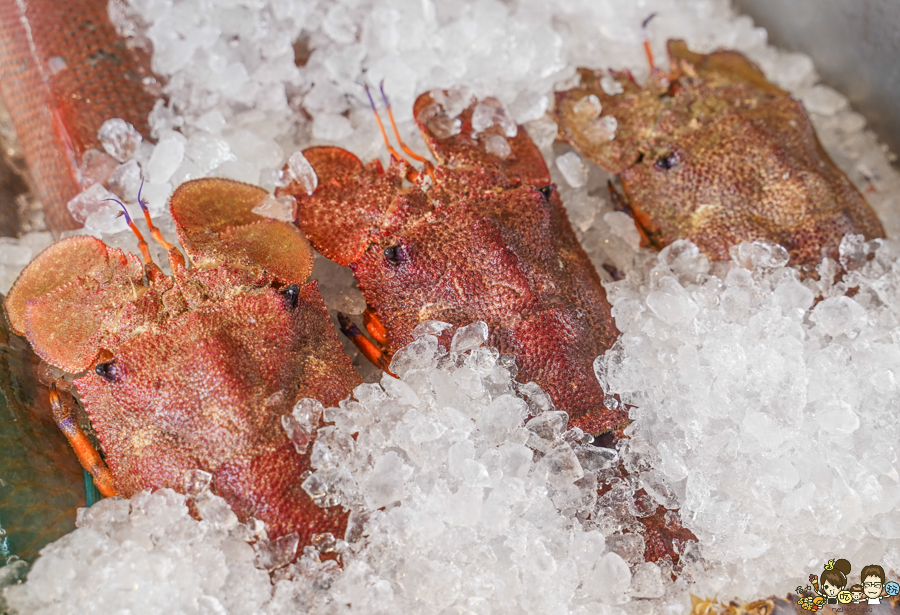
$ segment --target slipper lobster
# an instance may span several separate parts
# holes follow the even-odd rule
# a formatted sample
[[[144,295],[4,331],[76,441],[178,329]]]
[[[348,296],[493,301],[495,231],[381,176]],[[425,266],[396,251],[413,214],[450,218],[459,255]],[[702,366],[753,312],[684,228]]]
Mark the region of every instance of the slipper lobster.
[[[136,226],[125,216],[138,238],[144,262],[89,236],[73,236],[54,243],[29,264],[14,284],[5,303],[12,330],[25,337],[46,362],[77,377],[74,383],[106,458],[101,457],[58,392],[51,393],[55,420],[104,495],[130,496],[142,490],[168,487],[183,492],[191,475],[224,498],[241,520],[253,517],[266,522],[270,540],[297,532],[304,545],[317,533],[343,534],[347,516],[339,510],[320,508],[300,486],[309,467],[306,438],[289,437],[282,422],[300,400],[314,398],[329,406],[346,397],[361,380],[338,342],[316,282],[304,283],[312,267],[312,249],[294,225],[259,217],[251,211],[267,194],[264,189],[224,179],[199,179],[181,185],[169,199],[179,239],[193,266],[152,224],[141,202],[151,235],[167,249],[173,274],[167,277],[151,259],[147,245]],[[319,419],[312,410],[307,431],[312,435]]]
[[[519,383],[537,382],[559,409],[569,413],[570,425],[612,441],[628,423],[627,410],[608,403],[593,370],[594,359],[609,348],[618,336],[601,281],[576,237],[543,158],[526,131],[517,126],[495,98],[475,101],[457,91],[436,91],[419,96],[413,112],[437,166],[416,155],[400,139],[388,104],[392,125],[403,152],[424,162],[424,171],[418,171],[388,144],[392,159],[386,171],[377,159],[365,165],[351,153],[335,147],[313,147],[302,152],[317,176],[317,186],[297,179],[277,192],[296,197],[298,223],[318,251],[340,264],[350,266],[368,305],[364,320],[374,344],[345,317],[341,328],[369,358],[386,370],[392,351],[412,341],[415,326],[432,319],[460,327],[479,320],[488,324],[488,344],[515,357]],[[660,505],[647,507],[631,530],[643,535],[645,560],[678,559],[676,543],[697,539]],[[604,495],[613,483],[628,479],[629,473],[621,464],[597,494]],[[450,331],[442,332],[441,341],[448,344]],[[649,497],[638,487],[636,497]],[[463,109],[457,116],[447,109]]]
[[[848,233],[862,234],[868,239],[885,236],[875,212],[845,174],[832,161],[820,143],[802,104],[766,79],[758,67],[736,51],[721,50],[705,55],[690,52],[682,40],[669,40],[668,49],[672,74],[653,67],[648,82],[640,88],[628,72],[580,70],[581,86],[555,94],[560,136],[588,159],[610,173],[619,175],[625,194],[624,210],[629,208],[646,243],[660,249],[678,239],[688,239],[713,260],[728,260],[730,247],[743,241],[770,240],[785,247],[793,264],[813,268],[825,257],[837,258],[840,241]],[[614,133],[609,130],[610,116],[615,118],[617,126]]]
[[[593,372],[593,360],[611,346],[618,336],[600,279],[577,240],[541,154],[526,132],[517,127],[494,98],[473,103],[457,118],[448,117],[443,106],[448,92],[420,95],[413,112],[437,163],[420,173],[396,151],[386,171],[377,159],[364,166],[354,154],[336,147],[313,147],[302,152],[318,177],[318,186],[312,194],[297,180],[277,192],[294,196],[298,204],[297,222],[318,252],[342,265],[349,265],[367,302],[366,327],[380,347],[374,348],[360,335],[350,334],[368,347],[369,356],[385,369],[393,351],[413,341],[412,331],[421,321],[436,320],[459,326],[480,320],[489,324],[489,344],[516,357],[519,382],[535,381],[571,419],[571,424],[593,434],[612,430],[626,422],[627,414],[604,407],[604,394]],[[406,177],[414,179],[411,186],[403,186]]]

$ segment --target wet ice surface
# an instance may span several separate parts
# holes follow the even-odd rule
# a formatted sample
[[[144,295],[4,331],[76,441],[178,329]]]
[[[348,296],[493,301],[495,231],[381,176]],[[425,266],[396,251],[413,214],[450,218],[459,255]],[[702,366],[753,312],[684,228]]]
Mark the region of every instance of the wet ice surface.
[[[824,145],[876,209],[890,238],[900,233],[900,183],[883,150],[842,95],[818,83],[811,59],[767,46],[765,32],[718,0],[657,0],[643,3],[433,2],[129,2],[118,12],[121,28],[154,41],[154,70],[168,80],[169,106],[158,104],[151,118],[156,148],[118,124],[110,126],[108,156],[125,163],[110,170],[109,159],[94,155],[90,169],[107,190],[134,205],[142,169],[147,181],[143,194],[164,234],[175,237],[164,203],[175,185],[190,178],[213,174],[273,187],[286,179],[282,166],[311,186],[314,180],[294,152],[311,145],[338,144],[365,159],[387,156],[360,83],[384,81],[403,135],[416,152],[425,153],[410,114],[417,93],[462,84],[501,101],[513,122],[522,123],[545,155],[577,233],[604,280],[612,270],[628,277],[607,287],[622,337],[596,365],[603,384],[633,406],[631,440],[618,451],[641,469],[639,485],[659,501],[679,508],[683,524],[699,536],[677,584],[660,567],[639,563],[640,544],[586,520],[594,491],[579,443],[559,436],[560,417],[548,411],[523,428],[524,404],[491,356],[480,349],[457,362],[420,351],[414,371],[358,390],[358,401],[325,412],[334,425],[320,437],[311,484],[355,509],[349,542],[322,540],[319,548],[341,552],[343,572],[310,549],[297,565],[277,573],[275,586],[253,566],[254,555],[234,539],[236,530],[189,518],[178,496],[162,494],[127,504],[102,503],[94,520],[51,548],[26,583],[8,594],[26,613],[67,590],[75,612],[107,612],[168,591],[171,611],[210,613],[271,612],[522,612],[681,613],[687,609],[687,590],[724,599],[783,595],[831,556],[872,561],[900,571],[900,529],[896,418],[900,333],[900,248],[894,241],[843,244],[848,279],[834,283],[834,263],[825,263],[821,284],[799,278],[770,245],[742,245],[731,262],[712,267],[688,245],[680,244],[659,255],[638,248],[640,238],[627,215],[613,210],[606,191],[607,175],[555,141],[556,125],[545,114],[554,90],[570,86],[576,66],[630,68],[639,80],[647,74],[640,24],[651,11],[659,13],[646,30],[658,59],[669,37],[685,38],[694,51],[733,47],[760,64],[770,78],[805,102]],[[315,273],[330,307],[358,315],[365,307],[346,270],[317,258]],[[112,204],[86,211],[85,230],[122,249],[137,249]],[[18,243],[0,244],[1,274],[9,275],[28,260]],[[615,138],[615,123],[599,109],[588,108],[604,136]],[[478,121],[505,124],[504,112],[485,106]],[[286,216],[284,203],[270,202],[261,215]],[[498,157],[508,145],[496,139],[485,144]],[[108,592],[96,592],[111,575],[117,575]]]

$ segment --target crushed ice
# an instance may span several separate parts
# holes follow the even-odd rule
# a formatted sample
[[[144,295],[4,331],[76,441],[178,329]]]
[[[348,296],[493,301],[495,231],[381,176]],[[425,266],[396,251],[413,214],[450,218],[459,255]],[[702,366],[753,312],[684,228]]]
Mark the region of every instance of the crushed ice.
[[[410,114],[415,95],[433,88],[463,86],[434,97],[445,112],[422,118],[442,137],[460,132],[459,114],[475,96],[494,96],[503,106],[480,109],[486,151],[505,158],[513,122],[524,126],[545,155],[579,238],[605,280],[627,278],[608,286],[622,338],[597,364],[603,382],[633,408],[632,440],[619,449],[627,461],[649,460],[639,483],[656,501],[681,508],[683,522],[702,539],[681,575],[695,592],[751,598],[790,590],[772,570],[802,581],[812,563],[838,550],[851,560],[872,559],[900,571],[896,429],[897,385],[900,297],[900,254],[893,240],[871,244],[845,239],[841,256],[850,276],[835,282],[836,264],[824,264],[819,282],[799,278],[770,244],[742,245],[731,255],[736,266],[711,266],[688,245],[680,244],[657,256],[639,248],[640,237],[626,213],[615,211],[604,189],[609,176],[554,142],[557,125],[545,115],[553,91],[572,84],[577,66],[627,68],[640,80],[648,73],[640,43],[647,34],[658,58],[668,37],[684,38],[695,51],[735,48],[757,62],[771,79],[806,104],[824,147],[866,195],[892,238],[900,232],[900,182],[887,154],[844,96],[818,83],[812,59],[766,45],[766,33],[721,0],[657,0],[642,3],[424,2],[148,2],[129,0],[110,4],[120,33],[153,43],[155,72],[166,80],[167,101],[159,100],[149,119],[154,133],[143,140],[123,120],[105,123],[99,151],[82,165],[88,191],[71,203],[90,233],[133,253],[137,246],[112,207],[98,206],[100,189],[135,204],[142,171],[151,213],[165,235],[175,237],[164,203],[175,186],[190,178],[213,175],[255,182],[269,189],[293,177],[314,189],[316,178],[291,154],[311,145],[339,144],[365,160],[386,154],[359,83],[384,81],[404,140],[424,153]],[[187,612],[250,612],[268,603],[289,610],[350,603],[360,610],[448,602],[468,591],[456,611],[483,612],[497,605],[556,604],[561,612],[583,612],[593,599],[606,602],[606,613],[658,598],[673,615],[687,604],[658,566],[639,563],[640,544],[580,525],[578,493],[541,486],[542,472],[576,484],[579,471],[564,447],[554,453],[541,434],[558,432],[549,406],[522,431],[520,396],[495,396],[510,358],[491,358],[476,348],[464,360],[359,388],[353,417],[347,407],[323,410],[332,424],[317,449],[316,494],[356,506],[382,504],[385,510],[354,511],[346,540],[325,537],[271,587],[263,569],[281,562],[280,548],[262,557],[235,541],[212,497],[203,522],[188,517],[181,497],[168,493],[100,504],[80,517],[81,529],[46,550],[27,583],[10,591],[22,602],[58,596],[49,576],[65,579],[82,612],[110,611],[106,603],[138,580],[146,604],[179,605]],[[6,292],[19,270],[51,240],[48,233],[0,241],[0,292]],[[365,304],[339,268],[317,258],[321,286],[330,306],[359,314]],[[283,420],[298,450],[309,446],[309,415],[296,412]],[[615,139],[616,120],[587,102],[599,138]],[[435,349],[421,343],[405,350],[412,361],[433,362]],[[285,219],[285,202],[261,203],[260,215]],[[441,480],[447,510],[423,508]],[[0,583],[15,582],[23,566],[0,568]],[[609,74],[600,81],[607,95],[623,89]],[[437,323],[422,323],[420,341],[441,331]],[[420,472],[443,454],[447,471]],[[380,446],[376,439],[393,443],[367,461],[359,456]],[[500,470],[522,482],[495,487]],[[100,578],[112,580],[112,593],[96,593]],[[341,570],[324,553],[340,553],[346,567]],[[645,31],[639,24],[652,11],[659,13]],[[427,599],[410,605],[409,597],[428,591]],[[436,408],[468,407],[457,415]]]
[[[321,416],[330,424],[319,429],[310,453],[314,470],[302,487],[323,505],[342,505],[351,511],[346,537],[322,534],[291,563],[299,544],[295,533],[269,542],[259,522],[240,524],[225,502],[208,491],[211,475],[196,470],[185,474],[185,488],[202,520],[191,518],[185,497],[168,490],[139,494],[129,501],[113,498],[79,511],[77,530],[46,548],[24,584],[9,587],[4,596],[12,608],[26,614],[64,608],[68,612],[191,612],[210,613],[295,612],[398,613],[492,612],[497,613],[604,612],[615,605],[667,598],[676,605],[687,587],[654,563],[642,563],[643,540],[637,536],[605,531],[589,517],[597,507],[596,486],[617,460],[617,452],[590,445],[534,384],[520,385],[511,376],[509,357],[484,346],[488,326],[480,322],[457,329],[449,353],[431,333],[440,333],[444,323],[428,322],[414,342],[397,353],[391,367],[398,377],[356,387],[353,398],[325,410],[315,400],[301,400],[283,423],[293,441],[303,453]]]

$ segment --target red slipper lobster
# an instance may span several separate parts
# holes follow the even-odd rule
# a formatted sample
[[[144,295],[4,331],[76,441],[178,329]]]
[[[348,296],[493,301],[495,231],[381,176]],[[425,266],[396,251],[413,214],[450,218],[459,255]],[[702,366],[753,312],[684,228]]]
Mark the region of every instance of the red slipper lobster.
[[[593,372],[593,360],[614,343],[617,333],[600,279],[577,240],[541,154],[525,131],[517,127],[494,98],[472,103],[458,118],[446,116],[443,105],[447,92],[420,95],[413,113],[438,164],[419,172],[393,149],[390,167],[385,170],[377,159],[364,166],[354,154],[336,147],[313,147],[303,152],[318,177],[318,186],[310,196],[297,181],[280,190],[298,201],[298,224],[318,251],[341,265],[350,266],[368,305],[366,327],[379,346],[368,348],[369,356],[385,369],[393,352],[413,340],[412,331],[421,321],[436,320],[459,326],[480,320],[489,324],[489,345],[516,356],[519,382],[536,381],[570,417],[573,425],[595,434],[617,428],[628,416],[604,407],[604,394]],[[491,124],[477,132],[473,122]],[[363,345],[373,346],[362,335],[356,337]],[[490,121],[491,114],[499,114],[500,123]]]
[[[319,179],[312,194],[297,180],[279,191],[296,197],[298,224],[319,252],[338,263],[350,266],[368,305],[364,318],[374,344],[345,319],[343,329],[374,362],[386,369],[392,352],[413,340],[412,330],[423,321],[436,320],[460,326],[481,320],[489,326],[488,344],[516,357],[518,382],[535,381],[570,418],[570,425],[591,434],[620,434],[628,419],[625,409],[605,407],[605,395],[593,371],[593,361],[614,343],[617,333],[601,281],[576,237],[543,158],[525,130],[515,124],[495,98],[458,100],[460,92],[437,91],[419,96],[413,114],[438,165],[423,160],[401,142],[388,105],[394,132],[405,153],[425,162],[421,173],[389,145],[392,160],[386,171],[378,160],[363,165],[353,153],[334,147],[313,147],[303,152]],[[694,539],[693,534],[667,519],[663,506],[649,510],[633,530],[644,535],[646,559],[677,558],[672,541]],[[454,105],[464,110],[457,116],[446,111]],[[620,466],[617,481],[627,473]],[[446,331],[441,341],[450,342]]]
[[[260,188],[223,179],[200,179],[182,184],[171,197],[170,205],[178,236],[193,265],[189,268],[179,250],[166,241],[144,213],[153,237],[167,249],[173,274],[167,277],[153,261],[138,229],[127,219],[138,238],[144,261],[85,235],[58,240],[28,265],[14,285],[5,303],[12,329],[27,339],[46,362],[78,377],[73,381],[106,457],[102,459],[58,394],[53,398],[55,419],[103,494],[128,497],[144,489],[168,487],[183,492],[186,473],[195,469],[209,473],[211,491],[224,497],[242,521],[252,516],[267,523],[269,539],[297,532],[306,545],[316,533],[331,532],[342,536],[347,517],[338,509],[321,509],[300,486],[310,463],[287,435],[282,420],[302,398],[314,398],[329,406],[346,397],[360,380],[340,345],[315,282],[305,282],[311,270],[312,249],[293,225],[260,217],[250,211],[268,194]]]

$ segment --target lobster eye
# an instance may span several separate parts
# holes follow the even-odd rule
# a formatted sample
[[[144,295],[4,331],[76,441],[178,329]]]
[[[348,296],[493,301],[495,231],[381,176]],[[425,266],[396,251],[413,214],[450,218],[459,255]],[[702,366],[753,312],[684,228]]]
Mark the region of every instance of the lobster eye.
[[[680,160],[680,157],[677,152],[674,151],[670,153],[657,159],[655,163],[654,163],[656,167],[662,170],[667,170],[672,168],[677,165]]]
[[[398,244],[384,248],[384,255],[386,260],[393,265],[400,265],[406,258],[406,250],[402,245]]]
[[[544,198],[548,203],[553,192],[553,186],[548,184],[548,185],[541,186],[536,189],[539,191]]]
[[[283,298],[287,306],[294,309],[297,305],[299,294],[299,286],[296,284],[292,284],[287,287],[279,292],[279,293]]]
[[[115,382],[118,377],[114,359],[105,363],[100,363],[95,366],[94,370],[97,375],[109,382]]]

